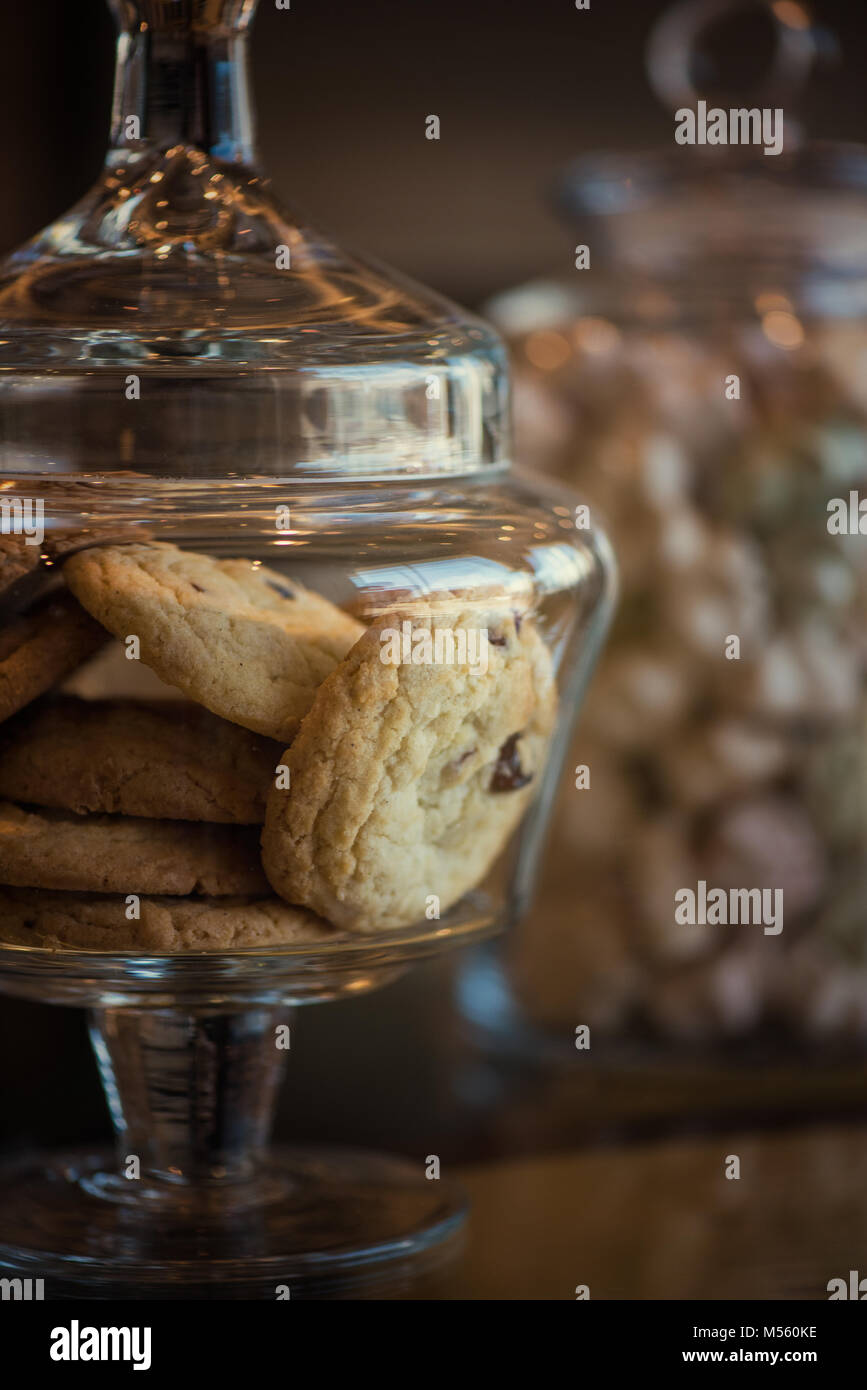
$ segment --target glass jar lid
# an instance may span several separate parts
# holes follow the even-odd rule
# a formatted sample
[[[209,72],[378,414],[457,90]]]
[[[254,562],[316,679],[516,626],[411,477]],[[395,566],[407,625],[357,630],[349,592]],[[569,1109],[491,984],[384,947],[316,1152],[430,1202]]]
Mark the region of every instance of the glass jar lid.
[[[502,466],[509,456],[506,353],[493,329],[445,299],[371,260],[352,254],[278,203],[256,155],[245,46],[256,0],[108,0],[119,29],[110,150],[98,183],[77,205],[0,264],[0,468],[15,472],[136,473],[207,478],[305,473],[359,478],[472,473]]]

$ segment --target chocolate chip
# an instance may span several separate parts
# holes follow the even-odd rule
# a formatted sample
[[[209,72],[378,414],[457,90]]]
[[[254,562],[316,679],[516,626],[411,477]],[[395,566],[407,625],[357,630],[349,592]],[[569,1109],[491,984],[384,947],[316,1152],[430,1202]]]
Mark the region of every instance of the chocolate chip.
[[[499,634],[489,634],[488,638],[489,644],[499,647],[504,647],[508,644],[505,635]]]
[[[532,774],[525,773],[522,769],[517,745],[522,733],[518,732],[509,737],[500,749],[489,788],[490,792],[505,792],[519,789],[532,781]]]
[[[201,593],[205,593],[206,591],[205,589],[194,582],[190,581],[192,586],[197,592]]]
[[[282,597],[289,599],[294,599],[296,594],[287,586],[267,579],[267,584]]]
[[[513,614],[514,618],[516,635],[520,634],[522,618],[518,610],[513,610]]]

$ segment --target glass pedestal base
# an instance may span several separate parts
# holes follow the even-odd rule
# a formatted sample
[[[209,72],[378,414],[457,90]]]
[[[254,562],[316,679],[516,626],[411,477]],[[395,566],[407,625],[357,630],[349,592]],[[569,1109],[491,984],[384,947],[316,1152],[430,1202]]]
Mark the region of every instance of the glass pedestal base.
[[[118,1177],[114,1155],[110,1152],[31,1156],[0,1165],[0,1275],[44,1280],[44,1299],[259,1299],[392,1297],[458,1253],[466,1206],[461,1190],[448,1181],[426,1178],[423,1165],[356,1150],[317,1148],[276,1150],[253,1181],[196,1188],[152,1186]]]
[[[274,1104],[295,1033],[292,1007],[366,992],[402,973],[412,963],[491,935],[500,921],[489,898],[475,893],[442,919],[400,932],[317,945],[301,943],[271,949],[155,955],[0,946],[0,991],[48,1002],[89,1006],[91,1040],[118,1142],[113,1152],[29,1156],[0,1164],[0,1275],[44,1280],[45,1299],[251,1299],[416,1297],[420,1281],[456,1252],[466,1208],[462,1192],[447,1180],[427,1177],[424,1154],[410,1162],[351,1149],[312,1147],[271,1150],[269,1139]]]

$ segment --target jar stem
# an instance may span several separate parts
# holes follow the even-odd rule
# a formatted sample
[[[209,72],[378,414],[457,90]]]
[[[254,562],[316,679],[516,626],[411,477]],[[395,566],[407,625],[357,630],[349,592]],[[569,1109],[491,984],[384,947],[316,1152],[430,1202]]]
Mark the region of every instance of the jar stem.
[[[117,1136],[119,1173],[163,1184],[241,1183],[254,1179],[262,1166],[286,1054],[288,1011],[281,1007],[262,1007],[233,1012],[205,1010],[113,1008],[90,1011],[90,1035]],[[132,1159],[139,1159],[139,1171],[129,1174]]]

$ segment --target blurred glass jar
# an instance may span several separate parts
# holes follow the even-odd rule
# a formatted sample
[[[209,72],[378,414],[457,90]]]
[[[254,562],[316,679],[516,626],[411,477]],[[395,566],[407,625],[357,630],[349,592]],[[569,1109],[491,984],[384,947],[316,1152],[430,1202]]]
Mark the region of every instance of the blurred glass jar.
[[[867,518],[859,525],[858,501],[867,497],[867,151],[853,146],[801,146],[788,126],[784,152],[673,146],[669,154],[581,159],[559,189],[578,246],[589,247],[590,268],[503,294],[490,308],[513,353],[517,453],[526,464],[575,485],[611,534],[621,571],[621,606],[571,748],[572,776],[561,783],[546,874],[532,922],[509,942],[504,971],[483,971],[463,990],[472,1014],[539,1043],[574,1048],[574,1028],[583,1022],[612,1035],[712,1041],[785,1028],[801,1037],[867,1040],[867,639]],[[783,930],[759,925],[686,924],[675,919],[682,889],[699,893],[702,880],[709,890],[782,890]]]

